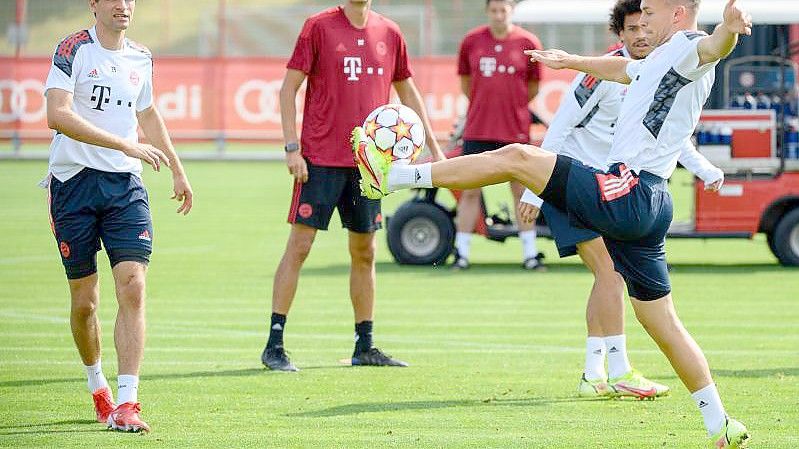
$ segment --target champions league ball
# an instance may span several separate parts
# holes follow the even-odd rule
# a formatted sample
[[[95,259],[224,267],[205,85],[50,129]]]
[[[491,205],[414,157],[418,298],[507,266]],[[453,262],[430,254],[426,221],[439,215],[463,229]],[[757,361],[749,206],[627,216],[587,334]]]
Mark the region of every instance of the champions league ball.
[[[363,125],[366,135],[375,143],[377,148],[387,156],[391,156],[391,161],[403,160],[409,163],[414,161],[423,150],[425,139],[425,131],[421,120],[414,110],[401,104],[387,104],[379,107],[369,114]]]

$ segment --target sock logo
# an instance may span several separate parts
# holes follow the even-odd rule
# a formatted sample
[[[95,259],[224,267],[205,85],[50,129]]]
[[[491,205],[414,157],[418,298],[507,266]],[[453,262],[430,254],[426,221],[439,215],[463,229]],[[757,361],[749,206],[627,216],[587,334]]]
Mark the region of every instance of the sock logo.
[[[608,351],[610,353],[615,353],[619,352],[617,348],[615,346],[611,347]]]
[[[282,331],[283,329],[283,328],[280,323],[276,323],[270,328],[273,330]]]
[[[698,405],[698,406],[700,409],[703,408],[709,404],[702,400],[701,399]]]
[[[601,355],[602,354],[602,350],[601,349],[597,349],[593,351],[593,354],[597,355]]]
[[[418,183],[421,178],[421,175],[418,169],[415,169],[415,182],[417,182]]]

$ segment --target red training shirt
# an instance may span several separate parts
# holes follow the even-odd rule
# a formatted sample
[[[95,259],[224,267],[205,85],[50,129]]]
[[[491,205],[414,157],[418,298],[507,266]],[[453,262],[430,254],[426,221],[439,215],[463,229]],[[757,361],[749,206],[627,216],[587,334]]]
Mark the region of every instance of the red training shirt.
[[[535,35],[516,25],[505,39],[494,38],[487,24],[469,32],[462,41],[459,53],[458,75],[471,76],[470,100],[464,133],[464,140],[496,141],[510,143],[529,143],[529,129],[531,122],[528,107],[528,81],[541,79],[541,69],[538,63],[533,63],[522,51],[543,48]]]
[[[370,10],[366,27],[362,29],[355,28],[346,17],[343,8],[339,6],[324,11],[310,17],[305,23],[287,67],[304,72],[308,77],[301,137],[302,153],[313,165],[336,167],[354,167],[349,137],[353,127],[361,125],[368,114],[378,106],[388,103],[392,82],[401,81],[411,77],[406,45],[399,28],[394,22]]]

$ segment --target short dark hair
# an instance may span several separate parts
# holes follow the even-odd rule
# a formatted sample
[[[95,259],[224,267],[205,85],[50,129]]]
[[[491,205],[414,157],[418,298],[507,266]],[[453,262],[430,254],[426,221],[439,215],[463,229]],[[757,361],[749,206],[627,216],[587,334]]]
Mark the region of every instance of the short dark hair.
[[[641,0],[618,0],[611,12],[609,22],[609,29],[618,36],[624,29],[625,20],[628,15],[641,12]]]
[[[486,0],[486,7],[493,1],[502,1],[506,3],[510,3],[513,6],[515,6],[516,2],[516,0]]]

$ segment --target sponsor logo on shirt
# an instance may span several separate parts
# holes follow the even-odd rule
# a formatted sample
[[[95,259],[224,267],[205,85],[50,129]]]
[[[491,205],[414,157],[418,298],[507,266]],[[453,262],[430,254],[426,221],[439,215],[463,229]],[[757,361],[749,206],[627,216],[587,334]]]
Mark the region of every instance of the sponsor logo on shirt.
[[[362,61],[360,57],[344,57],[344,73],[348,75],[347,81],[357,81],[360,79],[358,75],[362,74]]]
[[[98,72],[97,69],[93,69],[88,73],[87,77],[90,78],[95,79],[99,79],[100,77]]]
[[[148,242],[152,240],[150,235],[149,230],[145,229],[138,235],[138,239],[141,240],[148,241]]]
[[[496,58],[492,57],[481,57],[479,63],[480,71],[484,77],[492,77],[495,73],[512,75],[516,73],[517,69],[511,65],[498,64]]]
[[[496,58],[490,57],[481,57],[479,64],[480,70],[484,77],[492,77],[497,70],[497,63]]]

